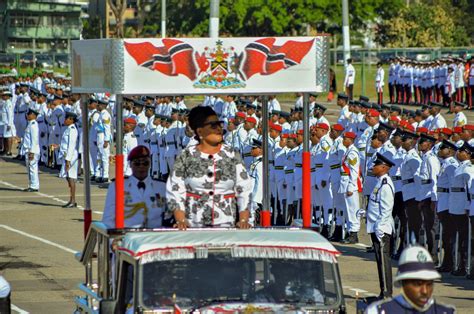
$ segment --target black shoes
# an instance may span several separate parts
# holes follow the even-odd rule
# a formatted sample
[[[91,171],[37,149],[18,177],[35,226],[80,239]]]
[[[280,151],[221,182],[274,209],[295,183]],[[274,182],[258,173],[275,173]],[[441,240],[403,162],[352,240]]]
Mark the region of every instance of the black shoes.
[[[68,203],[62,206],[62,208],[75,208],[77,207],[77,203],[72,203],[68,202]]]
[[[38,189],[28,188],[23,191],[28,192],[38,192],[39,190]]]
[[[446,265],[443,265],[437,268],[437,270],[438,272],[443,273],[448,273],[452,272],[452,267],[450,267]]]
[[[327,239],[329,236],[329,225],[323,225],[322,229],[320,234],[325,238]]]
[[[451,272],[452,275],[455,276],[466,276],[467,273],[464,267],[461,267],[456,270]]]
[[[330,240],[328,241],[338,242],[342,240],[342,226],[336,226],[332,237],[328,239]]]
[[[345,239],[340,242],[343,244],[355,244],[359,242],[358,237],[358,236],[357,232],[350,232],[349,236]]]

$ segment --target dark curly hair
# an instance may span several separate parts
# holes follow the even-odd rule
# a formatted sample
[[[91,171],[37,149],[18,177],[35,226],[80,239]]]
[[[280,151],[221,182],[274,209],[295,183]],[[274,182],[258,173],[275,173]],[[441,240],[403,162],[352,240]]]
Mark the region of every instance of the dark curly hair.
[[[188,122],[191,129],[193,130],[197,140],[199,140],[197,134],[197,128],[203,127],[205,122],[209,116],[217,116],[216,112],[210,107],[206,106],[198,106],[193,108],[192,108],[188,116]]]

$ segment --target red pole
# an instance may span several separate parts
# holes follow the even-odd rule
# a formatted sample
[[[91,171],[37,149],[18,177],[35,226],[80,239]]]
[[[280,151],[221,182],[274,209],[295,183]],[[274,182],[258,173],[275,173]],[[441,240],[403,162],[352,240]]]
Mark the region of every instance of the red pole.
[[[115,226],[117,229],[124,228],[124,174],[123,169],[124,161],[124,157],[121,153],[120,155],[116,155],[115,159],[116,163],[115,174],[115,215]]]
[[[302,191],[302,208],[303,228],[310,228],[311,226],[311,169],[311,165],[310,160],[311,156],[310,152],[303,152],[302,159],[303,182]]]
[[[264,227],[270,227],[271,225],[271,214],[269,210],[262,210],[261,213],[261,225]]]

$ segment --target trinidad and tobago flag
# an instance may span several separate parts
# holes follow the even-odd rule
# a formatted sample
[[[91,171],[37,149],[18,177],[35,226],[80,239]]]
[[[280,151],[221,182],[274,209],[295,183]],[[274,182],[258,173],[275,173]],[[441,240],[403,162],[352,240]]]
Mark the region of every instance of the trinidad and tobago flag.
[[[164,46],[157,47],[148,42],[138,43],[129,43],[125,42],[125,47],[128,52],[134,59],[138,65],[149,68],[149,69],[158,71],[169,76],[177,76],[178,74],[182,74],[186,76],[191,80],[195,80],[197,71],[193,57],[193,52],[194,50],[192,46],[179,40],[173,39],[163,39],[162,41]]]
[[[194,48],[187,43],[176,39],[162,39],[163,46],[157,47],[149,42],[135,43],[131,43],[125,42],[125,47],[127,51],[137,63],[139,65],[162,73],[169,76],[176,76],[180,74],[184,75],[193,81],[197,78],[197,72],[202,73],[208,71],[210,63],[207,59],[204,54],[194,53]],[[270,75],[279,71],[301,63],[302,59],[307,55],[313,45],[314,39],[304,42],[291,40],[287,41],[281,46],[274,45],[276,38],[263,38],[249,44],[245,48],[245,52],[240,54],[239,58],[233,59],[236,65],[234,70],[238,71],[243,80],[247,80],[255,74]]]
[[[274,44],[276,40],[275,38],[263,38],[247,45],[245,49],[246,55],[245,59],[243,61],[242,71],[247,80],[255,74],[270,75],[279,71],[301,63],[302,59],[307,55],[313,45],[313,40],[305,42],[301,42],[290,40],[286,42],[281,46],[275,46]]]

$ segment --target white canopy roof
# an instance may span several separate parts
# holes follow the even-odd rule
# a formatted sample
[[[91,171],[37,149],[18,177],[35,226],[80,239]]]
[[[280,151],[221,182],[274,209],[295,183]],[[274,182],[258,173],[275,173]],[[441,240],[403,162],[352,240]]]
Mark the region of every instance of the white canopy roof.
[[[143,263],[164,260],[202,258],[206,258],[210,249],[230,249],[233,257],[271,258],[323,260],[332,263],[336,263],[336,257],[340,254],[333,245],[318,233],[313,231],[300,229],[281,230],[269,229],[235,230],[210,230],[165,231],[130,233],[124,237],[122,245],[119,250],[128,254]]]

